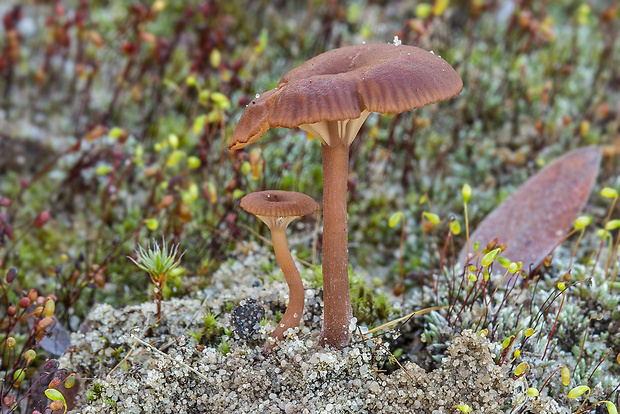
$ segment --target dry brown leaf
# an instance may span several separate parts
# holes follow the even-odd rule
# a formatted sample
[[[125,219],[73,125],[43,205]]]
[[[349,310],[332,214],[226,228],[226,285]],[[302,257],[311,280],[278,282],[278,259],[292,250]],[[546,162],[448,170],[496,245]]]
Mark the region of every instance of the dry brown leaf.
[[[528,267],[536,268],[567,233],[574,221],[585,205],[598,173],[602,152],[600,147],[584,147],[570,152],[551,163],[527,181],[484,219],[470,237],[470,256],[473,251],[473,243],[478,240],[482,249],[491,239],[498,238],[500,243],[505,243],[507,248],[502,255],[515,262],[523,261],[523,269],[527,271]],[[465,245],[459,255],[459,263],[465,263],[467,253]]]

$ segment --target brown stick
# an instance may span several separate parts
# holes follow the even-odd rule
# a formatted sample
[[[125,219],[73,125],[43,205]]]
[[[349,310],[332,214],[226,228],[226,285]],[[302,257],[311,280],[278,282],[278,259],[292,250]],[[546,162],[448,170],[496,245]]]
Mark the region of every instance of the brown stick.
[[[284,315],[278,324],[277,328],[272,332],[271,337],[265,344],[264,349],[267,352],[271,351],[276,343],[273,339],[282,340],[286,331],[290,328],[294,328],[298,326],[303,313],[305,300],[303,283],[297,268],[294,262],[288,246],[286,234],[286,228],[273,228],[271,232],[272,241],[277,262],[282,270],[289,289],[289,303]]]
[[[349,286],[348,270],[347,195],[349,145],[338,139],[332,139],[331,146],[322,145],[323,168],[323,216],[324,230],[322,247],[324,312],[323,331],[321,337],[322,344],[339,348],[348,344],[350,337],[349,326],[352,314]],[[331,136],[338,137],[335,133]]]

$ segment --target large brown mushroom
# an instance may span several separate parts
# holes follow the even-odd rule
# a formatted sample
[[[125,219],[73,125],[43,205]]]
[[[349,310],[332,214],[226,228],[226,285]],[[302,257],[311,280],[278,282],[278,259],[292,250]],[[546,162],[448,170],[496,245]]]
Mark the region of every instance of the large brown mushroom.
[[[322,143],[323,171],[323,203],[324,221],[323,244],[324,315],[322,338],[325,344],[337,347],[346,345],[350,339],[351,306],[347,268],[347,192],[349,147],[370,112],[399,113],[451,98],[459,94],[463,86],[460,77],[448,63],[433,53],[411,46],[391,44],[364,44],[336,49],[316,56],[285,75],[277,87],[258,96],[248,105],[235,130],[229,144],[230,149],[237,150],[259,139],[269,128],[282,127],[292,128],[298,127],[318,137]]]
[[[291,328],[295,328],[299,325],[303,312],[305,300],[303,284],[287,244],[286,230],[290,222],[300,217],[311,214],[319,210],[320,206],[310,197],[301,193],[286,191],[271,190],[250,193],[242,198],[240,204],[241,208],[261,219],[270,229],[276,259],[282,270],[289,289],[289,303],[285,312],[278,325],[265,345],[265,352],[271,351],[277,340],[282,340],[286,331]]]

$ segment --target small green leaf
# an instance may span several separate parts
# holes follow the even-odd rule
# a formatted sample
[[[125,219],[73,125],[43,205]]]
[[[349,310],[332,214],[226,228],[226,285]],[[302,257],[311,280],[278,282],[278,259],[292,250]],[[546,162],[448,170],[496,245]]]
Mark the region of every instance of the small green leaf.
[[[207,119],[206,115],[200,115],[194,120],[193,127],[193,132],[195,135],[199,135],[205,127]]]
[[[224,110],[230,108],[230,102],[227,96],[220,92],[213,92],[211,95],[211,100],[215,103],[217,107]]]
[[[449,0],[435,0],[433,7],[433,15],[438,16],[442,15],[449,5]]]
[[[574,223],[574,229],[579,230],[586,227],[592,222],[592,218],[590,216],[582,215],[577,218]]]
[[[535,388],[531,387],[527,389],[527,393],[532,396],[535,397],[539,396],[539,390]]]
[[[213,68],[217,68],[220,66],[221,62],[221,52],[217,49],[213,49],[210,54],[210,63]]]
[[[468,278],[471,282],[475,282],[479,279],[478,278],[475,274],[471,273],[469,275],[468,273]]]
[[[114,127],[109,130],[108,135],[109,136],[112,138],[117,139],[121,137],[125,134],[125,130],[121,128],[117,127]]]
[[[238,199],[244,196],[244,191],[240,189],[235,189],[233,192],[233,198]]]
[[[455,220],[451,220],[449,225],[450,227],[450,232],[455,235],[459,235],[461,231],[461,227],[459,222]]]
[[[522,270],[522,262],[520,261],[518,262],[511,262],[509,266],[508,267],[509,272],[513,274],[518,272]]]
[[[404,216],[404,213],[401,211],[399,211],[394,213],[389,217],[388,224],[390,228],[393,228],[400,223]]]
[[[485,281],[488,281],[490,278],[490,273],[488,267],[485,267],[483,271],[483,277]]]
[[[513,337],[514,339],[514,335],[511,335],[503,340],[502,345],[502,349],[505,349],[511,344]]]
[[[423,212],[423,216],[432,223],[434,224],[438,224],[441,221],[439,216],[436,214],[429,212],[425,212],[427,211]]]
[[[189,86],[194,86],[197,84],[197,80],[195,76],[194,76],[191,75],[186,78],[186,84]]]
[[[45,394],[50,400],[55,401],[61,401],[66,404],[66,401],[64,396],[61,392],[57,390],[52,388],[48,388],[45,392]]]
[[[482,258],[481,262],[482,266],[488,266],[494,261],[501,250],[500,248],[495,248],[489,252]]]
[[[203,104],[206,104],[211,94],[209,90],[203,90],[199,92],[198,98],[199,102]]]
[[[564,386],[568,386],[570,382],[570,372],[568,368],[566,367],[562,367],[561,372],[561,374],[562,382]]]
[[[266,28],[263,28],[260,33],[259,35],[257,44],[254,47],[254,54],[259,55],[264,51],[268,44],[268,32]]]
[[[423,19],[427,18],[430,14],[432,10],[432,6],[430,4],[426,3],[420,3],[416,5],[415,10],[415,14],[417,18]]]
[[[607,410],[609,414],[618,414],[617,408],[616,407],[614,403],[610,401],[605,401]]]
[[[199,157],[194,156],[190,156],[187,160],[188,166],[191,169],[195,169],[200,167],[201,165],[201,161]]]
[[[25,369],[22,369],[24,368],[16,370],[13,374],[13,378],[15,383],[21,383],[25,378]]]
[[[462,195],[463,201],[466,205],[469,202],[472,192],[471,186],[468,184],[464,184],[462,188]]]
[[[612,188],[608,187],[606,187],[601,190],[601,194],[603,197],[610,198],[617,198],[618,196],[618,194],[616,190]]]
[[[557,286],[560,291],[564,291],[566,288],[566,286],[564,282],[558,282]]]
[[[497,257],[497,260],[500,265],[505,268],[508,268],[511,264],[512,263],[511,260],[506,257],[500,256],[501,257]],[[514,273],[513,271],[512,273]]]
[[[199,188],[197,184],[192,182],[189,186],[188,189],[188,193],[191,200],[195,200],[199,198],[200,192]]]
[[[518,377],[524,374],[529,368],[529,364],[526,362],[522,362],[515,368],[514,374]]]
[[[242,162],[241,171],[243,175],[247,175],[251,173],[251,164],[247,161]]]
[[[101,164],[96,167],[95,172],[97,175],[102,176],[108,174],[112,169],[112,167],[106,164]]]
[[[457,404],[457,409],[464,413],[468,413],[472,412],[472,408],[469,405],[465,404],[459,404],[458,406]]]
[[[582,3],[577,9],[576,13],[575,14],[575,18],[578,24],[584,26],[589,24],[591,11],[590,6],[586,3]]]
[[[174,150],[170,155],[167,160],[166,165],[168,167],[172,167],[176,166],[185,155],[185,152],[184,152],[180,150]]]
[[[600,237],[604,240],[608,237],[609,233],[609,232],[604,229],[599,229],[594,233],[599,237]]]
[[[179,137],[175,134],[169,134],[168,139],[168,141],[170,145],[173,149],[177,149],[179,145]]]
[[[70,374],[66,379],[64,385],[64,387],[68,389],[72,388],[75,384],[76,380],[76,378],[75,374]]]
[[[529,338],[530,337],[536,332],[533,328],[527,328],[524,335]]]
[[[580,385],[571,389],[568,394],[568,399],[573,399],[580,396],[586,392],[590,393],[590,389],[588,386],[584,385]]]
[[[152,219],[147,219],[145,220],[145,224],[148,229],[152,231],[156,231],[158,228],[158,224],[159,226],[158,220],[154,218],[150,218]]]
[[[612,220],[611,220],[605,225],[605,229],[609,231],[614,230],[620,228],[620,220],[616,219]]]

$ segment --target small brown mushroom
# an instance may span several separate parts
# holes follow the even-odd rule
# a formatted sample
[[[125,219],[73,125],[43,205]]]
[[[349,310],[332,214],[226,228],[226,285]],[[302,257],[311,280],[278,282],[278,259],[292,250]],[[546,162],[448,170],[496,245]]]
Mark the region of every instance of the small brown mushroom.
[[[286,331],[290,328],[294,328],[298,326],[303,313],[305,300],[303,283],[288,247],[286,235],[286,230],[290,222],[300,217],[311,214],[321,207],[310,197],[301,193],[286,191],[271,190],[251,193],[243,197],[240,204],[241,208],[262,220],[270,229],[276,259],[282,270],[289,288],[289,303],[284,315],[266,343],[264,351],[269,352],[278,340],[282,340]]]
[[[463,86],[461,78],[445,60],[431,52],[412,46],[389,44],[364,44],[336,49],[316,56],[285,75],[276,88],[266,92],[252,100],[240,120],[229,143],[229,149],[239,149],[259,139],[268,129],[277,127],[300,128],[314,135],[322,141],[323,173],[323,242],[324,316],[322,337],[325,344],[337,347],[345,346],[350,340],[349,324],[352,314],[349,289],[347,247],[347,191],[349,148],[370,112],[399,113],[451,98],[459,94]]]

